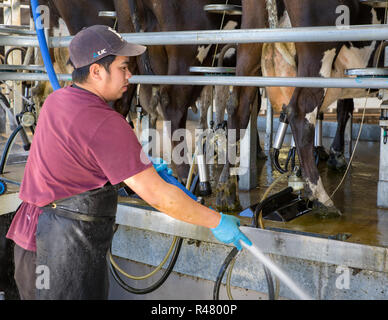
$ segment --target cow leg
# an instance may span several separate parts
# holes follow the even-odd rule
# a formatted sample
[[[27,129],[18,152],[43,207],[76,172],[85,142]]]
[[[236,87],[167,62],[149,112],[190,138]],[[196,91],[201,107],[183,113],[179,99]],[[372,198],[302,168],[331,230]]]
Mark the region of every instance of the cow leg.
[[[315,162],[313,149],[314,145],[315,124],[317,113],[324,94],[324,90],[319,88],[296,88],[290,103],[286,108],[287,115],[290,123],[296,146],[300,162],[303,175],[306,181],[306,192],[310,199],[313,200],[320,213],[324,216],[339,215],[339,211],[335,207],[333,202],[328,195],[324,187]]]
[[[257,140],[257,160],[266,160],[267,158],[267,157],[261,146],[259,134],[259,132],[258,131]],[[259,87],[257,90],[258,99],[257,100],[257,114],[259,115],[261,109],[262,103],[262,99]]]
[[[255,97],[258,89],[255,87],[234,87],[227,100],[228,122],[228,130],[235,130],[237,142],[240,138],[240,129],[245,129],[249,122],[250,113],[252,105],[255,101]],[[216,198],[217,209],[223,211],[234,211],[240,208],[238,197],[238,187],[237,176],[230,174],[231,165],[228,161],[227,156],[227,162],[220,176],[216,191],[217,191]],[[237,51],[238,55],[237,62],[236,75],[253,76],[259,75],[261,56],[262,44],[240,44]]]
[[[240,129],[246,129],[249,122],[251,107],[254,102],[257,91],[257,87],[234,87],[227,101],[228,121],[228,130],[235,130],[236,142],[240,140]],[[217,188],[217,193],[216,197],[217,209],[225,211],[232,211],[239,207],[238,194],[238,184],[236,175],[230,175],[231,165],[227,156],[227,162],[221,174]],[[263,45],[259,43],[257,44],[239,44],[237,50],[237,55],[236,76],[256,76],[260,75],[261,58]],[[266,24],[266,0],[242,0],[242,9],[243,11],[241,29],[258,28],[265,28]]]
[[[185,184],[186,183],[189,171],[189,161],[188,154],[191,154],[192,150],[188,148],[188,143],[192,144],[193,137],[186,130],[186,124],[188,107],[191,101],[188,101],[188,97],[191,97],[191,93],[192,87],[188,86],[161,86],[160,91],[160,103],[164,120],[171,122],[172,154],[172,160],[171,162],[173,170],[177,173],[179,180]],[[187,144],[186,139],[189,140]]]
[[[338,123],[335,137],[330,148],[329,158],[327,162],[328,167],[335,170],[342,171],[347,167],[347,163],[344,154],[345,137],[345,133],[346,125],[350,117],[353,113],[354,107],[354,103],[353,99],[346,99],[344,100],[338,100],[337,105],[337,123]]]
[[[203,130],[207,129],[207,120],[208,110],[211,105],[212,99],[212,90],[213,90],[212,86],[205,86],[202,90],[200,98],[198,101],[199,109],[200,113],[199,128]]]
[[[216,129],[223,126],[225,117],[225,113],[226,105],[228,97],[229,97],[230,91],[229,87],[225,86],[215,86],[214,90],[215,102],[215,127]]]

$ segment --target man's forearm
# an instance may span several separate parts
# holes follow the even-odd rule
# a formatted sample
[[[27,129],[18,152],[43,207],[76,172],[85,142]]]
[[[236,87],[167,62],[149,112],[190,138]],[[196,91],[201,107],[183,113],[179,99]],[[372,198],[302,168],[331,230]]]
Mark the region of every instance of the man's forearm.
[[[170,184],[166,183],[166,187],[163,189],[163,193],[160,193],[153,205],[156,209],[176,219],[197,225],[199,225],[210,228],[215,228],[219,224],[221,216],[218,212],[206,207],[195,201],[188,196],[181,190],[177,187]]]
[[[177,187],[164,181],[155,170],[154,168],[150,168],[124,181],[135,193],[152,206],[162,212],[176,219],[186,222],[210,228],[214,228],[218,226],[221,216],[218,212],[208,208],[193,200]]]

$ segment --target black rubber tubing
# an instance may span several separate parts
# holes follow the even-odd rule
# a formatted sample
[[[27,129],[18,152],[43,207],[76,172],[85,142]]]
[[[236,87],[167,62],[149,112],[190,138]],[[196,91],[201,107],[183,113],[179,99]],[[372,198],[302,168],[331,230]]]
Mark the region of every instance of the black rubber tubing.
[[[234,259],[238,252],[238,250],[235,246],[231,251],[226,258],[222,264],[216,279],[213,291],[213,300],[219,300],[219,293],[222,280],[227,269],[232,260]],[[263,267],[265,274],[268,287],[268,296],[269,300],[275,300],[275,295],[273,281],[270,271],[264,266]]]
[[[109,260],[109,269],[113,277],[118,284],[125,290],[134,294],[139,294],[137,295],[146,294],[152,292],[159,288],[166,280],[172,271],[175,265],[177,259],[183,242],[183,238],[179,238],[175,246],[173,254],[168,266],[160,279],[150,286],[146,288],[141,289],[133,287],[124,282],[119,275],[117,271]]]

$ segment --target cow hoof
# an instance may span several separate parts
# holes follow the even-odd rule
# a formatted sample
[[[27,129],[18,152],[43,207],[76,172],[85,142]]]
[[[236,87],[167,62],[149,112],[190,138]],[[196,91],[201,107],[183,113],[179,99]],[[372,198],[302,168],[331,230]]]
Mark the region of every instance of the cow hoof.
[[[330,152],[329,157],[329,158],[327,161],[327,165],[330,169],[338,171],[344,171],[347,167],[348,163],[347,163],[343,153],[337,153]]]
[[[323,204],[317,200],[316,199],[313,203],[313,205],[312,212],[317,216],[320,218],[325,218],[323,219],[330,218],[338,218],[342,216],[342,213],[334,206],[327,206]]]
[[[232,182],[228,182],[226,183],[222,183],[217,186],[216,191],[216,209],[221,212],[230,212],[241,211],[241,207],[237,196],[237,188],[236,183]]]

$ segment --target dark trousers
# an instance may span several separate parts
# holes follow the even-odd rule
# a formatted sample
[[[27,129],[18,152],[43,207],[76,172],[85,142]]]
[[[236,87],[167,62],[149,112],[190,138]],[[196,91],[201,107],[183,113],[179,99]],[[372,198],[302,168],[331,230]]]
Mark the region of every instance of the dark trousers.
[[[36,252],[28,251],[15,244],[14,248],[14,252],[15,272],[14,276],[19,292],[20,298],[23,300],[35,300],[36,282]]]

